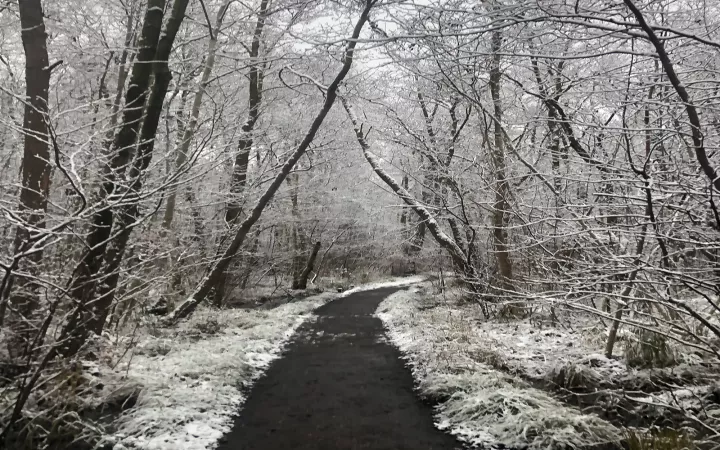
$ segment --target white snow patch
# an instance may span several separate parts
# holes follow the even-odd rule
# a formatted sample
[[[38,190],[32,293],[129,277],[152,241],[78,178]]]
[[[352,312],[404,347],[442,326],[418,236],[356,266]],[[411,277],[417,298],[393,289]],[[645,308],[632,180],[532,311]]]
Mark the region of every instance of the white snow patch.
[[[422,275],[402,278],[392,279],[391,280],[365,284],[344,291],[340,296],[342,298],[358,292],[383,288],[390,287],[396,287],[407,286],[419,283],[425,281],[426,277]]]
[[[590,374],[596,377],[611,378],[625,374],[628,370],[624,360],[607,358],[599,352],[600,347],[596,343],[598,333],[602,334],[603,330],[599,329],[596,323],[592,323],[588,318],[578,315],[567,321],[572,323],[574,327],[555,327],[543,328],[527,319],[509,321],[487,321],[478,319],[476,325],[472,331],[479,335],[493,347],[497,353],[503,355],[503,362],[512,369],[531,377],[540,379],[557,368],[572,364],[579,364]],[[618,353],[622,346],[618,345]]]
[[[559,402],[547,394],[496,370],[481,362],[488,352],[487,341],[480,335],[486,331],[477,326],[467,308],[457,309],[446,303],[424,304],[426,298],[418,294],[417,289],[412,292],[399,292],[385,299],[378,309],[378,317],[384,322],[392,341],[405,355],[422,394],[440,400],[437,410],[437,427],[450,432],[471,445],[488,446],[524,447],[535,449],[578,447],[620,440],[620,431],[607,422],[594,415],[584,414]]]

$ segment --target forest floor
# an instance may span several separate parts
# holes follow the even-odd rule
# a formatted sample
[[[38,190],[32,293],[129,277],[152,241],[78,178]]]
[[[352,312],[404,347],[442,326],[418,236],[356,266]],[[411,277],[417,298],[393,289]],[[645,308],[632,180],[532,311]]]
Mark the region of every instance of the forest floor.
[[[720,416],[717,364],[681,347],[671,349],[672,361],[663,368],[634,368],[625,352],[639,338],[622,327],[615,357],[606,359],[602,354],[606,326],[593,316],[555,308],[550,317],[540,308],[527,318],[485,318],[479,303],[466,301],[460,288],[441,289],[423,277],[409,277],[306,297],[298,291],[283,300],[268,294],[226,310],[202,306],[190,319],[172,328],[150,318],[139,324],[134,333],[107,333],[95,340],[72,369],[78,376],[67,390],[50,384],[29,400],[28,414],[40,414],[48,396],[78,403],[79,416],[103,438],[99,445],[82,448],[166,450],[243,449],[456,449],[465,446],[499,449],[619,449],[622,442],[627,448],[695,448],[702,437],[696,431]],[[672,446],[655,446],[658,434]],[[632,439],[640,440],[639,446],[627,446]]]
[[[635,368],[624,353],[638,338],[623,328],[615,357],[606,359],[602,353],[606,328],[595,317],[558,309],[553,312],[554,322],[540,311],[525,319],[486,319],[477,303],[465,301],[460,289],[439,290],[428,282],[389,296],[377,309],[392,341],[407,358],[421,395],[438,403],[436,410],[439,427],[450,432],[466,443],[483,448],[619,448],[619,444],[634,441],[637,448],[695,448],[707,433],[706,424],[714,424],[720,410],[716,386],[720,380],[715,365],[682,348],[672,348],[673,361],[665,368]]]
[[[397,349],[385,341],[383,323],[373,315],[379,303],[399,288],[386,288],[349,295],[316,309],[317,320],[301,326],[281,358],[272,363],[265,375],[254,385],[231,432],[223,438],[219,450],[263,450],[267,449],[328,450],[372,449],[377,450],[451,450],[462,447],[460,443],[434,426],[432,407],[419,399],[414,392],[414,382]]]

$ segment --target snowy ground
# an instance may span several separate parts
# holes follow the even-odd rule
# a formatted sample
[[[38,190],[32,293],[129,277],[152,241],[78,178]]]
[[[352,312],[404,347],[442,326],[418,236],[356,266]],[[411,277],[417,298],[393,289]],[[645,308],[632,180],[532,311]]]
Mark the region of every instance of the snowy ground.
[[[635,339],[625,326],[620,329],[614,358],[606,358],[603,353],[607,329],[594,317],[574,311],[556,311],[559,321],[548,321],[548,315],[540,313],[525,319],[486,320],[477,304],[461,302],[461,295],[450,290],[444,294],[430,294],[431,284],[423,283],[408,291],[396,294],[385,300],[378,309],[378,315],[384,322],[394,343],[405,353],[422,393],[440,400],[438,408],[438,426],[449,430],[471,444],[482,445],[528,446],[532,448],[573,447],[615,440],[626,433],[595,416],[587,415],[550,397],[569,393],[566,389],[593,394],[583,401],[583,405],[608,414],[618,425],[632,418],[636,426],[656,425],[702,429],[709,423],[713,426],[720,411],[717,372],[713,365],[674,342],[677,364],[661,369],[637,369],[628,366],[623,355],[623,347]],[[614,416],[616,410],[622,410],[622,416]],[[682,433],[695,434],[690,428]]]
[[[218,439],[231,428],[233,417],[243,402],[248,388],[266,369],[272,360],[279,356],[284,345],[301,323],[314,318],[312,310],[334,299],[355,292],[379,287],[408,284],[421,281],[422,276],[360,286],[341,294],[327,293],[286,304],[270,310],[222,310],[200,309],[189,320],[174,328],[144,328],[138,332],[136,343],[112,370],[108,365],[90,363],[86,364],[102,383],[102,393],[107,394],[124,386],[137,386],[142,389],[137,405],[121,416],[115,435],[106,437],[116,450],[134,448],[152,450],[166,450],[175,449],[196,450],[214,448]],[[122,351],[122,345],[115,344],[115,351]],[[106,361],[117,360],[109,356]]]
[[[471,309],[422,294],[422,288],[414,288],[407,292],[396,293],[384,301],[378,309],[378,315],[388,328],[390,338],[406,356],[422,394],[440,401],[437,407],[437,427],[449,431],[471,445],[491,447],[524,447],[539,449],[570,447],[572,448],[619,441],[621,437],[620,431],[607,422],[595,416],[584,414],[556,400],[545,392],[531,387],[519,379],[494,369],[484,362],[494,350],[489,344],[483,330],[477,326]]]

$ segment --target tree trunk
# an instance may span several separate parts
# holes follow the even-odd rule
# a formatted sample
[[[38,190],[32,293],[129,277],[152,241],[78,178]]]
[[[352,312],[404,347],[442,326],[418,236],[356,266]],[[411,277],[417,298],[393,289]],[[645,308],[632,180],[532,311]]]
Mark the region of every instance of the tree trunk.
[[[262,69],[264,65],[259,62],[260,48],[264,28],[267,17],[269,0],[262,0],[253,36],[249,54],[252,64],[249,71],[249,84],[248,117],[241,129],[241,136],[239,140],[237,154],[235,159],[230,187],[230,200],[227,207],[225,220],[229,225],[236,222],[241,215],[242,201],[241,196],[246,186],[249,157],[253,142],[253,130],[260,116],[260,109],[262,98]]]
[[[103,170],[103,181],[98,198],[110,202],[122,187],[121,179],[129,165],[143,116],[152,73],[152,65],[156,52],[162,26],[165,0],[148,0],[141,33],[137,58],[133,68],[127,92],[122,124],[113,141],[110,160]],[[97,279],[111,234],[114,218],[112,206],[108,204],[93,215],[90,232],[87,238],[88,251],[84,254],[81,261],[75,269],[69,290],[71,296],[81,310],[90,303],[96,287]],[[75,324],[78,318],[71,318],[70,322]]]
[[[327,89],[324,104],[311,125],[306,135],[268,187],[258,200],[248,216],[240,225],[231,243],[223,253],[222,257],[216,262],[190,298],[178,307],[169,318],[170,323],[183,319],[192,313],[200,302],[204,300],[219,280],[222,274],[235,256],[245,240],[249,231],[260,218],[265,208],[273,197],[299,160],[306,152],[335,102],[339,85],[346,77],[352,65],[354,51],[361,31],[368,19],[370,11],[375,4],[376,0],[366,0],[364,8],[356,24],[351,37],[348,41],[344,55],[342,68]]]
[[[292,222],[291,241],[293,254],[292,269],[292,289],[299,289],[300,280],[306,263],[304,256],[305,250],[305,240],[303,237],[300,223],[301,219],[298,205],[299,189],[299,174],[296,172],[289,176],[287,181],[290,188]],[[294,185],[290,183],[294,180]]]
[[[662,67],[668,79],[685,106],[687,118],[690,123],[691,135],[696,158],[702,170],[716,190],[720,192],[720,178],[715,169],[710,162],[704,144],[704,138],[698,112],[686,89],[679,78],[669,57],[662,42],[653,29],[646,21],[642,13],[631,0],[624,0],[624,2],[634,15],[640,26],[646,33],[650,41],[655,48]]]
[[[262,40],[262,36],[268,12],[269,0],[262,0],[250,48],[249,54],[252,64],[249,71],[249,85],[248,116],[241,129],[241,136],[238,142],[238,147],[234,162],[230,185],[230,198],[226,209],[225,220],[228,225],[233,225],[239,220],[242,212],[242,198],[247,182],[247,174],[250,154],[254,142],[253,135],[254,128],[260,116],[260,108],[262,100],[262,70],[263,64],[259,63],[260,48]],[[214,288],[215,303],[219,305],[224,301],[227,279],[227,272],[222,272]]]
[[[634,263],[636,267],[630,274],[627,281],[627,285],[621,294],[621,299],[626,298],[631,294],[634,289],[634,282],[640,269],[639,264],[642,258],[646,238],[647,224],[644,224],[641,236],[636,248],[636,257]],[[612,321],[608,330],[608,337],[606,342],[605,355],[608,359],[612,357],[619,327],[622,319],[624,309],[622,304],[618,303],[617,309],[615,313]]]
[[[502,127],[502,105],[500,96],[501,82],[501,74],[500,67],[501,57],[500,53],[502,41],[501,32],[494,32],[492,38],[492,61],[489,84],[494,108],[494,143],[491,153],[495,176],[495,200],[492,206],[493,212],[493,240],[501,290],[513,290],[513,284],[512,265],[508,248],[508,235],[506,225],[506,213],[509,208],[508,199],[510,195],[509,186],[506,176],[504,135]]]
[[[51,72],[47,47],[47,39],[41,0],[25,0],[18,3],[22,31],[21,35],[25,55],[26,97],[23,128],[24,142],[22,169],[22,185],[19,202],[19,215],[23,222],[18,224],[13,246],[15,255],[28,252],[27,256],[20,262],[12,288],[10,325],[17,341],[10,346],[10,351],[17,355],[22,354],[35,333],[34,314],[39,306],[40,287],[32,280],[38,275],[43,256],[42,248],[33,249],[33,241],[45,226],[51,172],[47,118],[49,86]],[[3,310],[0,314],[0,323],[4,314]]]
[[[111,241],[103,257],[106,263],[102,276],[103,282],[97,290],[95,299],[87,304],[81,305],[65,327],[64,333],[68,338],[64,348],[65,355],[74,354],[84,342],[90,332],[101,333],[112,304],[120,275],[119,271],[130,236],[139,216],[140,191],[142,187],[142,176],[152,160],[154,144],[165,97],[172,77],[167,63],[179,28],[184,18],[189,0],[176,0],[164,31],[159,38],[153,59],[152,72],[154,80],[150,96],[144,111],[144,119],[139,137],[137,151],[128,175],[130,183],[129,192],[123,192],[126,204],[120,209],[115,226],[117,237]]]
[[[215,63],[216,58],[218,33],[222,26],[223,21],[230,4],[234,0],[225,0],[217,13],[214,30],[211,28],[207,49],[207,54],[203,71],[199,85],[194,97],[189,122],[183,127],[176,157],[175,170],[182,170],[187,162],[191,144],[197,130],[199,116],[204,96],[207,90]],[[169,229],[173,221],[177,195],[176,190],[173,190],[168,197],[163,223],[164,229]]]
[[[319,241],[315,243],[306,265],[299,278],[296,286],[293,286],[294,289],[306,289],[307,287],[308,278],[314,267],[314,264],[321,246],[321,242]]]

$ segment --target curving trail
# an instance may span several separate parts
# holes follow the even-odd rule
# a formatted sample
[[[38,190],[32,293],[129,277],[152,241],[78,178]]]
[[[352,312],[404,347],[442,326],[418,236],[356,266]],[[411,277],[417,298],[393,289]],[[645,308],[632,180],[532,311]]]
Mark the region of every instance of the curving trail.
[[[301,327],[287,348],[282,358],[275,361],[266,373],[254,386],[231,432],[223,438],[218,448],[224,450],[347,450],[363,449],[384,450],[455,450],[463,447],[452,437],[434,428],[431,408],[415,396],[412,375],[402,362],[400,352],[385,341],[382,322],[373,315],[380,301],[400,288],[384,288],[376,290],[356,293],[323,306],[317,310],[318,320]]]

